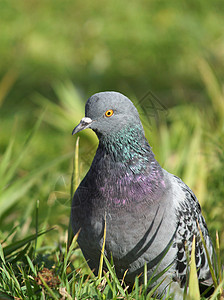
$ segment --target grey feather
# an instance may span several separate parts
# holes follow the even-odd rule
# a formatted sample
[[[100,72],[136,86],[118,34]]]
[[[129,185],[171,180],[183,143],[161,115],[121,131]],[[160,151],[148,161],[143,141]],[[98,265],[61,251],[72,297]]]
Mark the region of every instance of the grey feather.
[[[81,229],[78,239],[79,244],[90,267],[97,274],[99,262],[103,241],[103,236],[105,221],[107,226],[105,250],[109,258],[112,253],[117,274],[121,278],[126,270],[128,270],[125,280],[128,284],[133,285],[136,276],[141,274],[146,262],[149,278],[153,273],[158,264],[157,274],[167,268],[166,279],[159,289],[160,295],[165,295],[168,284],[175,293],[175,299],[182,298],[188,270],[186,248],[191,252],[193,236],[196,236],[196,260],[199,281],[208,282],[211,278],[206,255],[200,237],[198,225],[201,229],[210,255],[212,259],[213,248],[205,221],[201,213],[201,209],[197,199],[191,190],[177,177],[163,170],[157,161],[145,137],[143,128],[137,110],[128,98],[119,93],[113,92],[104,92],[93,95],[87,102],[86,106],[85,117],[74,130],[74,134],[86,128],[94,130],[99,139],[99,145],[90,169],[76,191],[73,200],[71,214],[71,220],[74,233]],[[113,110],[109,118],[105,114],[107,110]]]

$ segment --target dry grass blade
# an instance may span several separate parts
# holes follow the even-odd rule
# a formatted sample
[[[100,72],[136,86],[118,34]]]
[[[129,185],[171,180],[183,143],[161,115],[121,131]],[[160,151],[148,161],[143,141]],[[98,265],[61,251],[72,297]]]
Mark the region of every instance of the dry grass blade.
[[[211,274],[215,289],[216,287],[217,289],[218,284],[214,269],[212,265],[211,259],[209,255],[207,247],[202,233],[199,224],[198,225],[198,226],[201,238],[204,248],[206,252],[206,256],[208,261],[209,267]]]
[[[4,75],[0,83],[0,108],[4,101],[4,100],[12,87],[16,80],[18,75],[16,71],[11,69]]]
[[[201,74],[201,76],[205,84],[205,86],[212,102],[214,111],[216,111],[217,115],[219,118],[220,122],[223,122],[224,114],[224,96],[220,86],[217,79],[216,78],[212,69],[208,63],[205,59],[201,59],[198,63],[198,67]]]
[[[211,300],[218,300],[216,299],[223,300],[224,298],[223,290],[224,282],[224,278],[219,285],[218,285],[216,289],[213,293],[210,299]]]
[[[98,277],[101,278],[102,276],[103,265],[104,255],[105,246],[106,236],[106,214],[105,217],[105,223],[104,228],[103,243],[101,253],[100,261],[99,266]]]
[[[79,165],[79,136],[76,141],[75,150],[75,170],[74,168],[75,173],[74,176],[75,190],[77,189],[80,182],[80,178]],[[74,196],[72,195],[71,195],[72,197]]]
[[[218,272],[219,280],[221,283],[222,279],[222,268],[221,264],[220,251],[220,247],[219,238],[218,231],[216,231],[216,251],[218,266]]]
[[[195,256],[195,236],[194,236],[192,244],[191,258],[190,265],[189,285],[189,293],[187,299],[192,300],[200,300],[200,293],[198,280],[196,267]]]

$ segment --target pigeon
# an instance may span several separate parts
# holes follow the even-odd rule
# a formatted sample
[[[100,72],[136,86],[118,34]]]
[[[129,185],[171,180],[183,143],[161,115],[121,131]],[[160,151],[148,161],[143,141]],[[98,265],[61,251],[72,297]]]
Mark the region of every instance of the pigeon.
[[[147,278],[160,274],[158,281],[154,280],[154,285],[163,280],[156,292],[158,296],[163,297],[169,292],[174,295],[174,299],[183,299],[183,293],[188,281],[189,265],[189,257],[191,252],[193,239],[195,236],[195,256],[198,279],[201,284],[207,287],[212,283],[207,256],[200,235],[201,230],[210,258],[213,256],[213,247],[204,218],[202,214],[200,205],[196,197],[189,187],[179,178],[163,169],[157,161],[147,140],[136,107],[127,97],[117,92],[101,92],[95,94],[88,99],[85,108],[85,116],[73,130],[73,135],[85,129],[90,128],[96,133],[99,143],[93,160],[89,170],[75,192],[71,209],[71,222],[74,235],[79,232],[78,243],[89,266],[94,273],[98,274],[99,263],[103,244],[105,238],[105,254],[108,258],[112,257],[117,276],[122,279],[125,273],[125,281],[129,286],[133,286],[137,275],[142,283],[145,265],[147,266]],[[103,237],[106,225],[106,238]]]

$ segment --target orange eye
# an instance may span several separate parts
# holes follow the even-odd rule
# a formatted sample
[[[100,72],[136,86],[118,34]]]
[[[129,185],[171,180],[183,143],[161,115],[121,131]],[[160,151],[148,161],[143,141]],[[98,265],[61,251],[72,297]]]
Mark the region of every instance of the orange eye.
[[[114,111],[111,109],[110,109],[106,111],[105,114],[106,117],[111,117],[113,115]]]

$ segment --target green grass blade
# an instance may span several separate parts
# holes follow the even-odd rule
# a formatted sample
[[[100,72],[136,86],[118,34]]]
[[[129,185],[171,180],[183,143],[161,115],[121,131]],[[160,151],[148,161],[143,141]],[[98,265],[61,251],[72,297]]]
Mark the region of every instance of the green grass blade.
[[[34,267],[33,263],[28,255],[25,255],[25,256],[30,267],[35,276],[37,276],[37,272],[35,266]]]
[[[11,181],[15,174],[17,169],[21,162],[24,157],[25,157],[31,141],[34,136],[38,130],[42,121],[44,114],[44,112],[38,119],[36,123],[29,134],[28,135],[20,152],[20,154],[16,160],[7,168],[7,170],[1,180],[1,186],[3,187],[5,186]],[[6,152],[7,156],[7,161],[9,158],[9,156]]]
[[[18,266],[18,270],[19,269],[21,274],[26,286],[27,291],[26,292],[27,296],[29,296],[29,299],[33,299],[33,292],[31,284],[31,280],[28,275],[26,271],[25,272],[23,268],[20,264],[20,266]]]
[[[105,262],[111,276],[118,289],[123,297],[127,297],[126,296],[125,292],[120,283],[113,268],[112,267],[109,262],[105,255],[103,255],[104,259]]]
[[[0,257],[4,264],[6,263],[5,258],[4,251],[2,246],[0,242]]]
[[[13,252],[17,250],[27,244],[36,239],[36,234],[35,234],[28,236],[28,237],[21,240],[12,244],[13,245],[9,245],[3,248],[4,256],[8,256],[9,255]],[[49,232],[55,228],[50,229],[42,232],[40,232],[38,233],[38,237]]]
[[[149,293],[147,295],[147,299],[148,299],[153,296],[156,292],[156,291],[159,287],[165,280],[167,278],[163,278],[161,281],[161,282],[158,283],[155,287],[151,289]]]
[[[19,179],[4,191],[5,192],[0,195],[0,221],[2,217],[5,214],[7,210],[15,204],[17,200],[23,196],[34,184],[37,179],[38,178],[30,178],[30,179],[26,181],[25,178],[21,178],[23,179]]]
[[[79,166],[79,136],[76,141],[75,152],[75,156],[73,160],[73,167],[71,179],[70,198],[70,202],[72,206],[73,195],[74,197],[74,192],[78,187],[80,181]],[[71,222],[71,218],[69,221],[68,231],[67,244],[67,249],[69,248],[74,235],[72,229]]]
[[[13,227],[6,237],[2,242],[2,244],[6,242],[13,233],[18,229],[19,225],[16,225],[18,226]]]
[[[105,272],[104,274],[105,280],[106,278],[107,283],[113,294],[114,296],[114,289],[111,283],[109,278],[108,273]]]
[[[223,122],[224,116],[224,98],[222,89],[215,75],[207,61],[204,59],[200,59],[198,63],[198,67],[201,74],[201,76],[205,84],[208,94],[210,97],[213,107],[213,108],[220,120],[220,122]]]
[[[135,282],[135,291],[134,289],[135,293],[135,299],[138,300],[139,300],[139,280],[137,276],[136,275]]]
[[[72,254],[72,252],[75,248],[75,247],[80,231],[78,231],[78,233],[74,236],[72,241],[69,247],[66,247],[66,249],[64,257],[62,272],[64,274],[66,274],[66,272],[68,265],[68,261]]]
[[[0,169],[0,178],[2,178],[5,174],[9,165],[11,160],[12,152],[14,142],[14,138],[13,140],[12,138],[8,145],[5,151],[5,152],[1,158]],[[1,181],[1,187],[3,187],[3,183]]]
[[[14,272],[11,264],[7,264],[8,273],[10,274],[10,279],[14,281],[13,282],[17,290],[21,293],[23,293],[22,289],[21,288],[20,284]]]
[[[13,252],[11,256],[7,256],[7,262],[11,263],[12,265],[17,263],[19,261],[23,260],[24,257],[27,253],[30,247],[30,243],[28,243],[23,249],[18,251],[18,253],[15,253],[15,256]]]
[[[0,291],[0,299],[3,300],[14,300],[15,298],[10,296],[6,293],[4,293]]]
[[[36,234],[35,245],[35,251],[36,253],[37,245],[38,231],[38,222],[39,208],[39,200],[37,200],[36,203],[36,207],[35,222],[35,230]]]
[[[8,187],[0,196],[0,219],[7,210],[15,204],[17,200],[23,196],[34,184],[43,174],[49,171],[49,169],[55,166],[65,160],[69,158],[73,154],[69,153],[54,160],[50,162],[45,164],[39,168],[29,173],[28,175],[21,178],[17,180]]]
[[[168,252],[170,248],[172,245],[172,241],[171,241],[167,248],[164,252],[161,258],[161,259],[157,265],[150,278],[147,283],[147,285],[148,286],[144,287],[143,293],[142,291],[143,294],[147,293],[147,290],[151,284],[152,285],[155,282],[172,267],[173,264],[171,264],[165,268],[157,274],[156,274],[158,269],[164,258]]]

